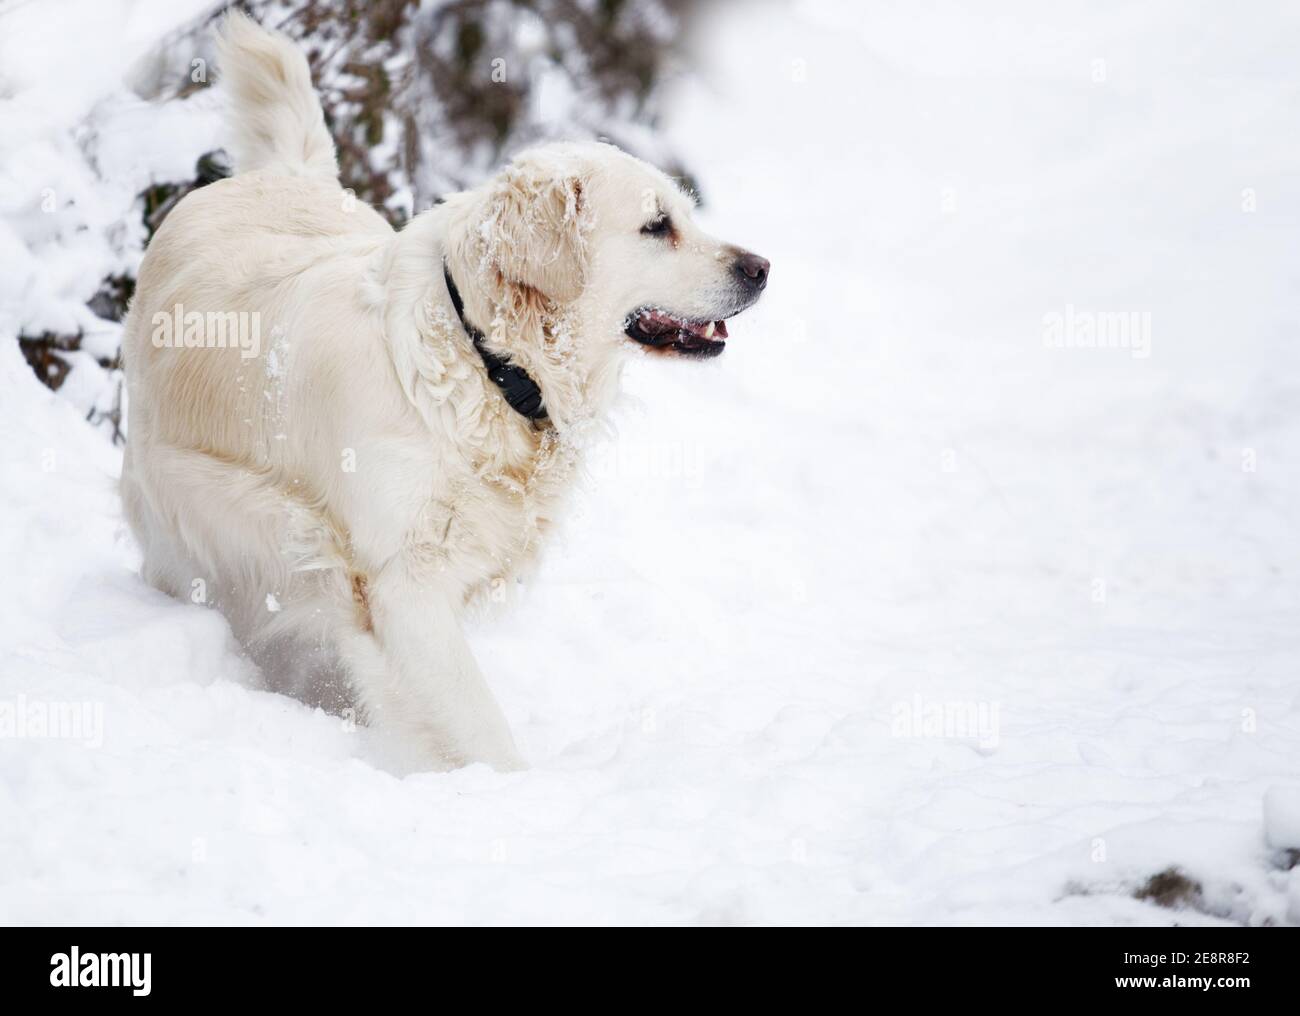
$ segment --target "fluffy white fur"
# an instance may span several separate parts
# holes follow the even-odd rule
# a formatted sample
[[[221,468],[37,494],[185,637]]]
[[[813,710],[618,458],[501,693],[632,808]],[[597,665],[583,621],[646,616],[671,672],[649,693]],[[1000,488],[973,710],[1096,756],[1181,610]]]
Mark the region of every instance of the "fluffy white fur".
[[[145,256],[125,332],[129,427],[122,487],[127,516],[143,550],[145,578],[161,590],[218,607],[272,682],[318,702],[356,705],[424,765],[441,768],[482,760],[502,769],[523,765],[511,734],[461,635],[460,616],[474,595],[507,585],[530,561],[565,503],[585,441],[615,397],[621,362],[641,348],[623,333],[630,312],[652,306],[695,321],[727,318],[757,298],[736,283],[737,249],[709,238],[691,224],[691,201],[663,174],[605,144],[560,144],[527,151],[487,184],[425,211],[399,232],[340,188],[332,146],[305,60],[289,41],[236,14],[224,22],[219,60],[229,100],[237,175],[189,194],[169,215]],[[491,380],[448,299],[444,262],[464,297],[466,318],[486,333],[490,349],[524,367],[541,387],[550,419],[537,423],[513,412]],[[255,357],[238,348],[210,348],[212,324],[196,327],[181,348],[158,346],[156,325],[179,305],[184,313],[256,314],[261,341]],[[672,238],[648,237],[641,228],[660,209],[673,217]]]

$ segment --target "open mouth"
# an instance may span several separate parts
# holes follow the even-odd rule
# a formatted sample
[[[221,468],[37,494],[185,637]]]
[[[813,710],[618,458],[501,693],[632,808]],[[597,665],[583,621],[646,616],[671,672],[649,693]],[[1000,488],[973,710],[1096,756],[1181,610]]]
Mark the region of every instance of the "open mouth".
[[[651,348],[694,357],[713,357],[725,350],[725,340],[728,336],[725,320],[697,321],[674,316],[655,308],[643,308],[628,316],[624,333],[636,341]]]

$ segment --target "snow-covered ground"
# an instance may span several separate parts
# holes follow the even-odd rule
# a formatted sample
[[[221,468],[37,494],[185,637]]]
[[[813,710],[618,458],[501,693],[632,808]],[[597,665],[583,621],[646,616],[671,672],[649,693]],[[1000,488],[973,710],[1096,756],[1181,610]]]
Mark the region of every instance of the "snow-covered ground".
[[[1300,868],[1285,868],[1300,840],[1300,329],[1296,240],[1300,218],[1300,13],[1287,4],[1089,3],[949,3],[729,5],[703,37],[707,77],[682,86],[669,132],[701,177],[709,227],[773,259],[765,301],[735,323],[728,353],[713,364],[637,364],[616,441],[598,454],[578,511],[519,605],[474,629],[473,640],[533,769],[393,776],[363,729],[258,688],[219,615],[165,598],[140,582],[113,486],[121,458],[67,400],[40,387],[8,338],[0,347],[0,711],[86,704],[81,738],[0,735],[0,919],[9,922],[1300,923]],[[1202,888],[1181,911],[1133,898],[1150,877],[1175,867]],[[1119,312],[1136,314],[1125,348],[1059,348]]]

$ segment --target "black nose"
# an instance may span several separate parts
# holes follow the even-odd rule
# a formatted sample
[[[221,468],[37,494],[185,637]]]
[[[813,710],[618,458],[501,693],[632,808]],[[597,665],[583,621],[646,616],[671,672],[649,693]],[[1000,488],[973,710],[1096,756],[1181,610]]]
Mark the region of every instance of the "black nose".
[[[770,266],[770,262],[766,259],[751,253],[745,253],[738,257],[733,266],[737,276],[746,287],[757,292],[764,289],[767,282]]]

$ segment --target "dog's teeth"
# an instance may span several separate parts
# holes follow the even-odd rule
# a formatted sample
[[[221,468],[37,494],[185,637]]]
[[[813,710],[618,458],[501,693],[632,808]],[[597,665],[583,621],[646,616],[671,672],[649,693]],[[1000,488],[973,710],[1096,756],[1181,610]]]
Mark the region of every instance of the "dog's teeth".
[[[711,322],[705,327],[702,333],[704,338],[711,338],[715,331],[715,323]]]

